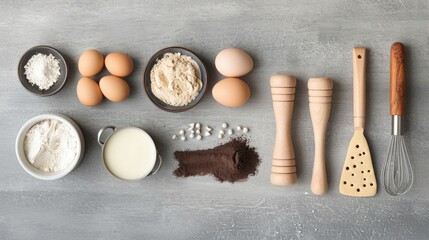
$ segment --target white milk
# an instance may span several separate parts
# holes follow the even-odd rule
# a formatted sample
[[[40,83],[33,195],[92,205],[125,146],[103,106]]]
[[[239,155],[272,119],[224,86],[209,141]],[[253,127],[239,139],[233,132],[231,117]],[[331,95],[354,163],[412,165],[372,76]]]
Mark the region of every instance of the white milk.
[[[157,152],[154,142],[148,134],[139,128],[130,127],[118,130],[112,134],[110,138],[107,141],[104,147],[104,158],[105,164],[112,174],[119,178],[127,180],[134,180],[142,178],[148,175],[155,165]]]

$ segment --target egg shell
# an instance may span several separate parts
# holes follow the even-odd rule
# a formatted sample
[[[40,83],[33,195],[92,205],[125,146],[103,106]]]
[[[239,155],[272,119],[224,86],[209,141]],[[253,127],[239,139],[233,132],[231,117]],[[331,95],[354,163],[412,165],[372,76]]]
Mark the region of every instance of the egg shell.
[[[129,94],[130,94],[130,90],[129,86],[127,82],[121,78],[114,76],[106,76],[102,78],[101,79],[99,83],[102,94],[108,99],[113,102],[119,102],[123,101],[128,98]]]
[[[130,75],[133,70],[133,62],[131,58],[126,54],[114,52],[107,55],[105,59],[105,65],[108,71],[113,75],[120,77],[125,77],[129,75]]]
[[[247,83],[240,79],[236,78],[226,78],[216,83],[212,90],[212,94],[215,100],[219,103],[225,106],[232,107],[236,107],[240,106],[244,104],[249,100],[250,96],[250,89]]]
[[[215,60],[215,65],[217,69],[220,73],[226,77],[240,77],[249,73],[253,68],[253,61],[249,54],[242,50],[237,48],[227,48],[218,53]]]
[[[104,58],[102,54],[99,51],[95,50],[87,50],[81,55],[78,61],[78,67],[79,71],[82,75],[86,77],[90,77],[94,76],[102,70],[104,65]]]
[[[79,80],[77,86],[77,95],[80,102],[84,105],[92,107],[92,106],[96,106],[102,101],[103,97],[102,93],[98,84],[96,81],[90,78],[84,77]]]

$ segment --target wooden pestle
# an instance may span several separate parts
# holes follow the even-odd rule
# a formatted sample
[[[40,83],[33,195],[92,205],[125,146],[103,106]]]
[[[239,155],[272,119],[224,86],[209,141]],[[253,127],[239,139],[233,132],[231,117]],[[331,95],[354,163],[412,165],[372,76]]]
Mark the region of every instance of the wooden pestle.
[[[276,123],[276,135],[273,153],[272,164],[271,183],[274,185],[286,186],[295,183],[297,179],[295,157],[291,134],[291,123],[295,97],[296,80],[293,76],[285,75],[273,75],[270,80],[271,89],[274,112]]]
[[[317,195],[322,195],[326,193],[328,188],[325,160],[325,146],[326,132],[331,108],[333,83],[331,79],[327,78],[309,78],[308,83],[309,105],[314,135],[315,151],[312,177],[311,184],[311,191]]]

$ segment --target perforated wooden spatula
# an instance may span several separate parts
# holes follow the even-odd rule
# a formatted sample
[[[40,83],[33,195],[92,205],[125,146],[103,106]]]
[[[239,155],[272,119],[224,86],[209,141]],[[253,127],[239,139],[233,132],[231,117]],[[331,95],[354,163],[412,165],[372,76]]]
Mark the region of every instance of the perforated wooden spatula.
[[[375,196],[377,189],[377,185],[370,152],[366,139],[364,135],[366,94],[366,79],[365,75],[366,65],[366,48],[353,48],[353,97],[354,119],[354,134],[349,145],[340,181],[339,188],[341,194],[349,196],[362,197],[366,197]]]

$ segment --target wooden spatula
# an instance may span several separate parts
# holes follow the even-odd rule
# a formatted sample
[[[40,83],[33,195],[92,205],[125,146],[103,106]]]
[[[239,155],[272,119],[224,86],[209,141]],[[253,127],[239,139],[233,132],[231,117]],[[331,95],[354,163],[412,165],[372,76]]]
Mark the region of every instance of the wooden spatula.
[[[366,48],[353,48],[353,90],[354,124],[354,134],[349,145],[340,181],[339,188],[341,194],[349,196],[364,197],[375,196],[377,189],[377,185],[372,162],[370,151],[364,134],[366,94],[366,79],[365,75],[366,65]]]

